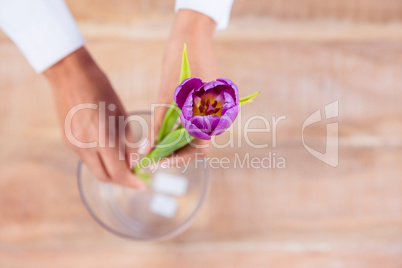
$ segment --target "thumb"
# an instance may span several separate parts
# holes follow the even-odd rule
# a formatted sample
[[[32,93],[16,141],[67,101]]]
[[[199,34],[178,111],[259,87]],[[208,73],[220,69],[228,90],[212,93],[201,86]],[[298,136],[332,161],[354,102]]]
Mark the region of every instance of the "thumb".
[[[153,114],[154,118],[153,123],[155,124],[150,124],[147,135],[147,137],[138,149],[138,153],[143,154],[147,154],[151,152],[153,148],[156,144],[156,140],[158,136],[160,128],[161,128],[166,113],[168,109],[168,105],[166,103],[166,106],[160,107],[157,109],[155,109]]]
[[[144,139],[144,141],[140,146],[138,149],[138,153],[144,155],[145,155],[151,152],[152,147],[150,141],[150,136],[148,133],[148,137]]]

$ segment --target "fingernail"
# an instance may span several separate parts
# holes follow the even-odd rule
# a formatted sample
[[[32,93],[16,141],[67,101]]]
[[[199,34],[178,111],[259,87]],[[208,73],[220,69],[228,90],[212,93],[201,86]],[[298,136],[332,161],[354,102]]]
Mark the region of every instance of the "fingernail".
[[[146,138],[140,147],[139,146],[138,153],[143,154],[147,154],[149,151],[149,140]]]

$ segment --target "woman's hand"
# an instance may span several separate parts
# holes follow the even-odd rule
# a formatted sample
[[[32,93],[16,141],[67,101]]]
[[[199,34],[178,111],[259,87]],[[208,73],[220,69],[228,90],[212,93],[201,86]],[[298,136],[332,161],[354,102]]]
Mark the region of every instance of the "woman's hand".
[[[137,151],[123,143],[120,147],[122,136],[130,140],[131,134],[128,128],[123,131],[119,131],[118,118],[125,119],[127,115],[121,103],[107,78],[92,59],[86,49],[82,47],[45,71],[44,74],[50,83],[53,89],[59,120],[64,131],[64,139],[67,144],[82,160],[98,179],[104,182],[110,182],[142,190],[146,187],[143,181],[134,175],[129,166],[129,155]],[[116,118],[116,123],[108,125],[110,116]],[[99,112],[100,106],[104,104],[104,116]],[[71,120],[71,124],[65,123]]]
[[[168,41],[165,48],[163,63],[161,84],[156,107],[160,107],[154,110],[154,125],[149,132],[148,143],[139,149],[141,153],[148,153],[155,145],[155,140],[161,127],[166,112],[169,106],[173,101],[173,95],[176,88],[180,83],[179,79],[181,66],[183,46],[186,42],[192,77],[198,77],[205,81],[212,81],[219,77],[219,73],[212,42],[216,24],[212,19],[205,15],[191,10],[187,10],[183,9],[178,12]],[[209,153],[210,145],[209,141],[195,139],[192,143],[179,150],[176,155],[165,160],[169,164],[181,164],[182,161],[194,160],[195,157],[202,157]]]

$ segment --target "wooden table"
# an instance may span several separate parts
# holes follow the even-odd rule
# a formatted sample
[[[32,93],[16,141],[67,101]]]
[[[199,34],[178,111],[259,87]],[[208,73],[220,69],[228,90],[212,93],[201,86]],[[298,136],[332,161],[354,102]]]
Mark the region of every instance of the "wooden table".
[[[253,149],[245,143],[226,150],[213,149],[210,156],[234,158],[235,154],[263,157],[270,152],[286,159],[286,168],[256,169],[250,168],[214,169],[210,171],[212,186],[208,200],[188,231],[172,240],[158,243],[141,243],[125,240],[108,233],[95,223],[85,209],[78,195],[75,175],[78,158],[62,144],[49,87],[43,77],[35,74],[14,45],[4,37],[0,39],[0,267],[94,267],[322,267],[402,267],[402,25],[399,1],[389,1],[380,8],[372,1],[357,1],[356,6],[348,6],[349,1],[340,1],[331,9],[317,1],[300,1],[312,8],[298,12],[294,4],[285,5],[273,0],[265,2],[260,9],[241,1],[236,2],[231,26],[227,31],[217,34],[216,51],[223,75],[237,81],[242,96],[261,89],[262,96],[243,111],[241,125],[254,113],[270,117],[287,116],[278,126],[277,147],[273,147],[271,134],[254,135],[255,142],[269,142],[267,149]],[[136,2],[132,6],[142,8],[144,14],[155,12],[161,17],[130,17],[125,8],[109,7],[108,1],[101,1],[94,9],[111,15],[102,21],[98,12],[86,13],[82,10],[90,1],[70,1],[72,8],[78,18],[89,49],[110,78],[128,110],[145,110],[154,101],[160,76],[153,71],[160,69],[164,43],[172,16],[171,6],[158,1]],[[326,123],[339,123],[339,166],[335,168],[322,163],[307,152],[301,143],[301,131],[304,119],[333,101],[339,101],[339,118],[317,123],[306,129],[306,143],[321,152],[325,150]],[[124,6],[131,6],[127,1],[117,1]],[[392,23],[386,18],[396,18]]]

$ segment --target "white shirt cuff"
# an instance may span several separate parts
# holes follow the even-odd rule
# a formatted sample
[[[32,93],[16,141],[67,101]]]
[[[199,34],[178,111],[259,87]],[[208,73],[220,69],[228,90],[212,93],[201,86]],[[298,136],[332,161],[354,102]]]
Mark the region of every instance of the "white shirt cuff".
[[[217,25],[216,30],[222,30],[227,28],[229,22],[230,16],[233,0],[176,0],[175,10],[176,12],[181,9],[188,9],[196,11],[204,14],[208,16],[214,20]]]
[[[19,48],[36,72],[40,73],[84,45],[84,40],[67,6],[63,0],[0,0],[0,27]]]

